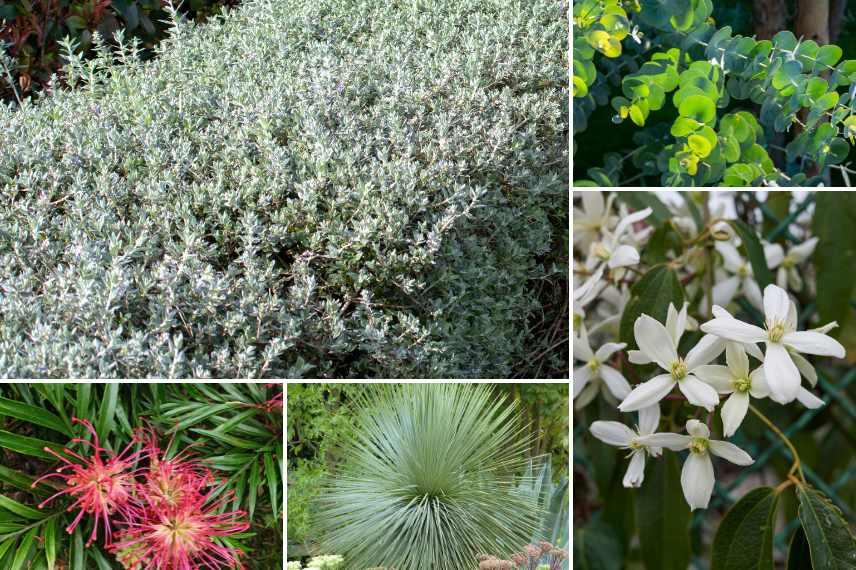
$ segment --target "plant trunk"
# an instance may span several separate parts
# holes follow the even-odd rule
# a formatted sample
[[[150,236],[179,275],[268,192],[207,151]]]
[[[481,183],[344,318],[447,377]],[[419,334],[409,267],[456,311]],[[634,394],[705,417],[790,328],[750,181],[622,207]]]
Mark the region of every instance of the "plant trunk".
[[[829,44],[830,38],[830,0],[800,0],[798,10],[796,26],[796,34],[802,41],[812,40],[821,45]],[[811,164],[804,170],[807,176],[816,176],[820,172],[816,164]],[[799,114],[801,120],[805,121],[808,113],[808,109],[803,109]]]
[[[770,39],[777,33],[786,28],[786,11],[785,0],[754,0],[753,5],[753,15],[755,32],[757,39]]]
[[[830,43],[836,43],[840,34],[847,4],[847,0],[830,0],[829,13],[829,38]]]

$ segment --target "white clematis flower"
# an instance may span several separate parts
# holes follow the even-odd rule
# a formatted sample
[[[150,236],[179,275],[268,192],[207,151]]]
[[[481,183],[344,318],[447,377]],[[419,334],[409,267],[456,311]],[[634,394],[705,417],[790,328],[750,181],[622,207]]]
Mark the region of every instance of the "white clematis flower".
[[[680,339],[687,327],[687,304],[685,303],[680,313],[670,304],[666,326],[644,313],[634,322],[634,335],[640,350],[629,353],[630,361],[636,364],[655,363],[668,373],[659,375],[635,387],[619,406],[619,410],[626,412],[638,410],[659,402],[677,385],[689,402],[712,411],[719,401],[719,397],[714,389],[697,378],[692,374],[694,370],[716,358],[725,349],[725,342],[713,335],[706,335],[688,353],[685,360],[679,356],[677,350]]]
[[[625,348],[627,343],[606,343],[595,352],[591,348],[586,330],[582,328],[579,336],[573,338],[574,359],[584,361],[585,365],[575,369],[573,379],[574,387],[573,394],[575,401],[575,407],[579,409],[591,402],[599,390],[607,397],[611,396],[620,401],[630,393],[630,384],[619,371],[605,363],[614,353]]]
[[[617,221],[617,217],[610,213],[615,196],[610,194],[605,203],[602,193],[598,191],[581,191],[582,208],[574,208],[573,223],[573,243],[584,250],[588,248],[592,243],[598,240],[603,232],[609,230]]]
[[[776,284],[780,287],[784,289],[788,288],[794,291],[801,291],[803,287],[803,281],[797,267],[806,261],[813,253],[816,247],[818,240],[817,236],[805,241],[789,249],[778,261],[778,263],[767,263],[771,270],[778,268],[776,274]]]
[[[659,405],[655,405],[639,410],[639,423],[635,431],[629,427],[621,423],[613,421],[596,421],[591,424],[590,430],[593,435],[605,443],[630,450],[630,463],[623,479],[623,487],[640,487],[643,481],[646,455],[659,456],[662,452],[661,448],[640,443],[639,438],[654,433],[659,423],[660,415]]]
[[[768,384],[771,398],[778,403],[786,404],[797,398],[801,384],[799,370],[792,357],[792,353],[802,353],[843,358],[845,354],[844,346],[820,331],[796,331],[797,318],[795,305],[789,298],[786,291],[779,287],[771,284],[764,289],[765,330],[758,327],[738,320],[720,307],[715,307],[715,319],[701,325],[702,331],[727,339],[743,343],[755,343],[764,342],[766,346],[763,364],[764,374]]]
[[[682,467],[681,482],[684,495],[691,509],[707,508],[713,489],[715,481],[710,453],[738,465],[745,466],[752,464],[754,460],[744,451],[733,444],[724,441],[710,440],[710,431],[707,426],[698,420],[692,419],[685,424],[688,435],[669,433],[659,433],[639,438],[639,442],[646,445],[663,447],[676,451],[688,449],[690,452]]]
[[[722,255],[724,268],[731,276],[716,283],[713,289],[713,302],[717,305],[726,306],[741,292],[751,304],[757,308],[762,308],[762,295],[759,285],[755,279],[751,265],[748,261],[742,257],[734,245],[728,242],[718,241],[715,245],[716,250]],[[765,256],[768,266],[775,266],[783,257],[782,247],[777,244],[766,244],[764,248]]]
[[[638,264],[641,259],[636,247],[622,243],[623,234],[635,224],[649,216],[652,212],[652,208],[647,208],[624,217],[619,221],[614,231],[610,232],[605,231],[602,239],[591,244],[589,250],[589,255],[586,261],[586,269],[591,272],[605,265],[610,269],[632,266]]]
[[[729,342],[726,347],[726,358],[727,366],[715,365],[707,365],[699,367],[695,372],[698,378],[709,384],[720,394],[731,394],[721,408],[721,415],[724,429],[723,436],[728,437],[734,434],[741,424],[747,414],[750,402],[750,396],[758,399],[768,397],[769,391],[761,366],[750,373],[749,358],[743,346],[739,343]]]

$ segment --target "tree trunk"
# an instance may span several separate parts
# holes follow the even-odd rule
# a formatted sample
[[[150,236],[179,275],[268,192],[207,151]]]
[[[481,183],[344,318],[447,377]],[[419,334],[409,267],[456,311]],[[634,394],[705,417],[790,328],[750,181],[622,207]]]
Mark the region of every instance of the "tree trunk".
[[[770,39],[777,33],[786,28],[786,11],[785,0],[754,0],[753,5],[753,16],[755,27],[755,32],[757,39]]]
[[[797,37],[802,37],[806,40],[813,40],[821,45],[828,44],[830,39],[830,26],[829,22],[830,10],[830,0],[800,0],[799,3],[796,27],[796,33]]]

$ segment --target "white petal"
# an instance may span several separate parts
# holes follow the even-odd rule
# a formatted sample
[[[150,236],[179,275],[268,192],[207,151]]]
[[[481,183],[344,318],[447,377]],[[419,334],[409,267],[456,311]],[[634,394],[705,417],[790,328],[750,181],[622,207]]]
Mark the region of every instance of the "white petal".
[[[670,365],[678,359],[676,349],[668,332],[662,324],[646,314],[641,314],[634,323],[634,334],[637,344],[642,352],[665,370],[670,370]]]
[[[614,231],[614,235],[616,239],[620,237],[628,227],[635,223],[644,219],[654,211],[650,208],[647,208],[633,213],[620,220]]]
[[[755,343],[741,343],[744,348],[749,355],[755,358],[760,362],[762,362],[764,357],[762,352]]]
[[[760,310],[763,308],[763,302],[761,290],[757,282],[754,278],[748,277],[742,281],[744,295],[751,304]]]
[[[721,409],[721,416],[723,423],[723,435],[730,438],[738,429],[747,414],[749,405],[749,394],[741,392],[735,392],[726,400]]]
[[[754,398],[759,399],[768,397],[770,394],[770,390],[764,374],[763,366],[760,366],[749,375],[751,385],[749,393]]]
[[[726,348],[726,361],[729,369],[733,374],[735,378],[739,378],[748,377],[749,373],[749,360],[745,350],[741,344],[733,342],[728,342]]]
[[[625,412],[635,411],[653,405],[663,399],[672,389],[676,382],[670,374],[662,374],[636,386],[618,407],[620,411]]]
[[[628,359],[631,363],[643,365],[652,363],[653,361],[645,355],[642,351],[638,350],[629,350],[628,353]]]
[[[626,343],[606,343],[597,350],[594,355],[596,359],[600,362],[604,362],[605,361],[616,352],[621,350],[626,347]]]
[[[743,466],[751,465],[754,461],[750,455],[740,448],[730,442],[711,440],[709,443],[709,449],[711,453],[732,463]]]
[[[719,403],[719,397],[715,389],[692,375],[688,375],[677,384],[680,390],[691,404],[703,407],[711,412]]]
[[[686,430],[690,436],[695,437],[710,438],[710,431],[707,425],[700,421],[695,419],[687,420],[686,426]]]
[[[713,289],[713,297],[714,303],[721,305],[726,305],[730,303],[736,294],[740,284],[740,278],[737,276],[731,276],[723,281],[716,283]]]
[[[789,254],[800,264],[813,254],[814,251],[818,242],[818,237],[813,237],[790,249]]]
[[[655,404],[638,410],[639,422],[638,426],[640,435],[648,435],[654,433],[658,426],[661,414],[659,404]]]
[[[789,306],[791,302],[786,291],[776,285],[770,284],[764,290],[763,302],[766,321],[771,322],[778,320],[784,322],[788,316]]]
[[[630,385],[621,373],[610,366],[606,365],[601,365],[600,369],[600,374],[611,394],[618,400],[623,400],[630,393],[631,389]]]
[[[772,243],[766,243],[763,248],[766,262],[769,268],[773,269],[781,264],[784,258],[784,250],[780,244]]]
[[[825,401],[818,397],[816,395],[802,387],[800,387],[797,393],[796,399],[804,406],[811,409],[816,409],[825,405]]]
[[[728,271],[732,273],[736,273],[744,263],[744,261],[735,246],[730,243],[721,241],[717,241],[715,244],[715,249],[723,256],[723,264]]]
[[[776,274],[776,285],[783,289],[787,289],[787,267],[782,266],[777,269]]]
[[[573,338],[573,353],[574,359],[586,362],[590,361],[595,356],[588,343],[586,334],[582,334],[579,336]]]
[[[797,326],[797,315],[796,304],[793,302],[789,302],[788,315],[785,325],[785,332],[792,332],[796,330]]]
[[[687,449],[692,438],[686,435],[665,432],[638,437],[636,441],[647,446],[662,447],[677,451]]]
[[[688,371],[692,371],[698,367],[714,360],[722,353],[725,348],[726,344],[725,340],[720,337],[714,335],[706,334],[699,341],[687,354],[685,361]]]
[[[817,332],[827,334],[832,330],[838,327],[837,321],[833,321],[820,327],[814,328],[809,330],[813,332]]]
[[[585,387],[574,400],[574,408],[578,410],[584,407],[594,400],[601,386],[601,381],[597,380],[588,383]]]
[[[638,264],[640,260],[639,252],[631,246],[627,245],[619,245],[613,252],[608,261],[608,267],[611,269],[622,267],[633,266]]]
[[[573,301],[579,301],[584,298],[586,298],[590,301],[593,297],[587,298],[595,294],[594,292],[598,286],[602,285],[601,280],[603,276],[604,269],[601,267],[579,287],[574,287],[573,294]],[[581,302],[582,305],[587,304]]]
[[[699,454],[691,452],[684,463],[681,475],[681,483],[684,495],[691,509],[707,508],[713,489],[715,481],[712,463],[708,454]]]
[[[573,396],[576,398],[592,377],[592,370],[587,366],[583,366],[575,369],[572,379],[573,383]]]
[[[810,331],[788,332],[782,338],[782,343],[791,347],[802,353],[812,354],[824,356],[831,356],[842,359],[845,355],[845,349],[839,342],[825,334]]]
[[[723,318],[734,319],[733,315],[731,315],[724,307],[715,304],[712,308],[713,317],[718,318]]]
[[[644,479],[645,457],[645,452],[642,450],[637,450],[632,453],[630,463],[623,479],[623,487],[636,488],[640,487]]]
[[[611,421],[594,421],[590,427],[590,431],[595,437],[603,442],[613,446],[622,447],[628,446],[636,435],[631,428],[619,422]]]
[[[600,191],[590,191],[592,192],[582,191],[582,198],[583,208],[586,214],[587,219],[594,220],[598,220],[602,218],[604,213],[604,202],[603,197]]]
[[[746,343],[762,342],[766,337],[765,331],[759,327],[738,320],[733,318],[722,318],[718,317],[701,325],[701,330],[706,333],[713,334],[726,339]]]
[[[788,283],[791,289],[795,291],[802,291],[803,287],[803,281],[798,270],[794,266],[788,270],[787,277],[788,275]]]
[[[812,387],[816,386],[818,378],[815,369],[807,359],[800,354],[795,352],[790,353],[790,354],[793,361],[803,377],[804,377],[808,380]]]
[[[794,400],[800,384],[800,377],[797,369],[784,346],[778,343],[768,342],[763,365],[765,377],[770,390],[770,398],[781,404],[785,404]]]
[[[734,391],[733,382],[734,377],[732,373],[726,366],[716,365],[704,365],[693,370],[693,375],[714,388],[719,394],[726,394]]]

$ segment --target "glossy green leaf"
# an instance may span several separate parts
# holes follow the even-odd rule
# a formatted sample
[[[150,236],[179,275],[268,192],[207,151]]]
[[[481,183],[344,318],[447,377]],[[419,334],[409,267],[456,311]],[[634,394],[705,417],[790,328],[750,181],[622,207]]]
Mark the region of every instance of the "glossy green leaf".
[[[102,441],[106,440],[113,428],[116,409],[118,401],[119,383],[109,383],[104,385],[104,392],[99,410],[98,418],[95,427],[98,434]]]
[[[644,313],[661,322],[665,322],[669,304],[673,304],[678,308],[683,305],[684,297],[684,292],[676,271],[665,265],[659,265],[650,269],[630,290],[630,298],[625,306],[620,323],[620,336],[623,342],[628,343],[628,349],[636,347],[633,331],[634,323],[639,316]]]
[[[729,222],[741,240],[753,270],[754,277],[762,291],[765,287],[773,282],[773,276],[767,264],[764,251],[759,238],[753,229],[741,220],[733,220]]]
[[[629,115],[632,121],[638,126],[644,126],[645,122],[645,117],[641,109],[638,105],[634,104],[629,107]]]
[[[813,570],[812,567],[809,547],[804,531],[801,526],[797,528],[792,537],[789,545],[786,570]]]
[[[45,516],[43,512],[18,502],[0,493],[0,510],[7,510],[21,517],[36,520],[42,519]]]
[[[719,524],[712,547],[711,570],[770,570],[774,569],[773,554],[773,538],[775,527],[775,515],[779,497],[771,487],[761,487],[753,490],[742,497],[725,515]]]
[[[827,570],[852,570],[856,565],[856,538],[839,510],[830,502],[828,498],[817,490],[807,486],[797,486],[797,493],[799,504],[799,517],[807,539],[813,567]]]
[[[672,453],[663,455],[660,459],[652,461],[645,478],[645,484],[638,490],[637,503],[637,511],[641,556],[646,568],[656,568],[662,570],[687,570],[690,559],[690,538],[689,534],[690,510],[681,491],[680,475],[676,454]]]
[[[708,139],[701,135],[693,134],[688,137],[687,143],[693,153],[701,158],[705,158],[709,155],[713,148]]]
[[[679,114],[684,117],[687,117],[699,122],[706,123],[712,122],[716,116],[716,107],[714,101],[701,95],[691,95],[681,102],[679,108]]]
[[[815,57],[818,62],[826,66],[832,67],[836,65],[844,53],[841,48],[836,45],[830,44],[820,47]]]
[[[0,397],[0,416],[6,416],[45,427],[66,435],[70,437],[75,437],[70,428],[59,417],[43,408],[6,398]]]
[[[825,94],[816,100],[815,106],[823,110],[828,110],[835,106],[838,102],[839,98],[839,93],[832,91]]]
[[[9,570],[21,570],[30,558],[30,551],[32,547],[39,529],[38,527],[34,527],[24,535],[24,537],[19,543],[17,551],[9,568]]]
[[[704,124],[686,117],[678,117],[673,124],[670,130],[671,134],[676,137],[681,137],[686,136],[694,132]]]
[[[50,460],[55,459],[54,456],[44,451],[45,446],[54,449],[61,449],[62,446],[46,441],[38,439],[11,433],[4,430],[0,430],[0,447],[19,453]]]
[[[48,570],[54,570],[56,564],[58,540],[57,535],[57,519],[53,518],[44,525],[44,548]]]
[[[275,463],[271,453],[265,453],[263,456],[265,477],[268,484],[268,489],[272,506],[274,518],[278,518],[279,506],[278,490],[281,485],[280,479],[278,478]]]

